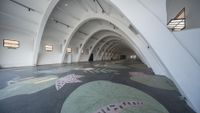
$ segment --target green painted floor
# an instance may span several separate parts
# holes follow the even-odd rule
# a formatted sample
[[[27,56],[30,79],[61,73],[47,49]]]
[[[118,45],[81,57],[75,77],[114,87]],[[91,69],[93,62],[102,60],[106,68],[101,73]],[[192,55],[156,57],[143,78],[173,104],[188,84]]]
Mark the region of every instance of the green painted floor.
[[[109,110],[108,110],[102,107],[107,106],[111,104],[115,104],[123,102],[132,101],[139,101],[143,102],[143,104],[138,106],[132,106],[126,109],[124,109],[120,110],[124,113],[168,113],[168,112],[164,106],[163,106],[157,101],[153,98],[147,94],[139,90],[126,85],[118,84],[106,81],[94,81],[96,82],[91,82],[83,85],[78,88],[74,91],[70,95],[65,101],[62,107],[61,113],[100,113],[96,111],[100,108],[101,110],[98,111],[104,110],[106,113],[110,112],[112,108],[110,106]],[[118,105],[114,106],[119,109]]]

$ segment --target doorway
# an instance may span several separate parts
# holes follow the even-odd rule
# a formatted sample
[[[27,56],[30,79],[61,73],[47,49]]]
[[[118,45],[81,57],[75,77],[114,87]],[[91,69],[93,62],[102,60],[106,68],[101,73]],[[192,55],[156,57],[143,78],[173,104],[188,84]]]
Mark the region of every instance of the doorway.
[[[89,58],[89,62],[93,62],[93,53],[92,53]]]

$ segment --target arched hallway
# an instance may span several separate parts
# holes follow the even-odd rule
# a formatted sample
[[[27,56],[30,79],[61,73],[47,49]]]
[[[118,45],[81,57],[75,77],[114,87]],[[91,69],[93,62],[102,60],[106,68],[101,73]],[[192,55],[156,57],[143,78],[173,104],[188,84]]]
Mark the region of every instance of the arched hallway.
[[[176,0],[157,0],[153,1],[145,0],[47,0],[41,0],[39,4],[37,1],[16,0],[2,0],[0,3],[0,39],[1,43],[0,52],[0,82],[1,80],[0,89],[1,93],[0,98],[0,111],[13,113],[15,109],[20,108],[14,113],[32,112],[43,113],[50,112],[54,113],[65,112],[111,113],[130,112],[167,112],[171,113],[184,112],[191,113],[195,112],[199,113],[200,99],[200,86],[199,81],[200,68],[199,39],[200,23],[197,21],[200,16],[197,12],[199,2],[194,0],[189,2],[185,0],[180,3]],[[84,88],[79,90],[86,91],[89,83],[100,84],[97,88],[102,92],[105,86],[105,98],[96,92],[90,91],[91,95],[100,95],[90,100],[88,99],[81,101],[89,104],[84,105],[80,103],[76,106],[68,108],[70,103],[77,103],[81,98],[82,92],[78,92],[79,86]],[[120,84],[126,85],[133,93],[142,91],[142,95],[148,95],[139,97],[114,91],[113,87],[121,85]],[[114,93],[112,99],[107,101],[106,95],[111,95],[107,91],[104,82]],[[94,101],[98,101],[93,108],[86,110]],[[114,95],[124,95],[123,100]],[[108,107],[113,103],[117,108]],[[13,103],[22,101],[18,106]],[[12,109],[8,109],[8,104],[12,105]],[[43,98],[38,104],[36,100]],[[26,109],[22,110],[24,105],[27,104]],[[52,104],[49,99],[54,97]],[[149,102],[156,103],[151,106]],[[49,104],[42,105],[45,101]],[[31,96],[35,97],[28,101]],[[163,100],[165,96],[168,100]],[[138,101],[138,106],[134,102]],[[126,104],[132,101],[132,104]],[[33,101],[33,106],[30,105]],[[142,107],[137,109],[137,106]],[[37,109],[37,111],[32,110]]]
[[[105,105],[112,104],[119,102],[123,102],[127,103],[133,101],[140,101],[144,104],[137,107],[138,106],[133,106],[132,112],[142,112],[171,113],[181,112],[194,113],[181,98],[181,96],[173,82],[167,78],[163,76],[154,75],[151,69],[148,68],[138,60],[134,61],[120,60],[122,61],[100,62],[71,64],[53,65],[49,65],[34,67],[29,67],[9,69],[4,69],[0,71],[1,75],[0,103],[1,113],[27,113],[25,112],[33,113],[52,113],[59,112],[63,113],[86,112],[98,113],[99,108],[101,113],[110,113],[113,109],[111,106],[110,111],[105,108],[101,108],[101,104]],[[87,84],[91,84],[93,88],[87,89]],[[135,94],[139,90],[143,94]],[[128,89],[123,89],[124,86],[129,87]],[[78,90],[80,87],[84,87],[80,91]],[[77,91],[78,91],[76,95],[71,95]],[[121,109],[119,105],[114,107]],[[132,89],[134,94],[130,94]],[[126,104],[122,106],[126,109]],[[118,85],[115,89],[114,85]],[[94,86],[95,82],[98,85]],[[134,111],[135,108],[139,110]],[[92,109],[96,108],[96,111]]]

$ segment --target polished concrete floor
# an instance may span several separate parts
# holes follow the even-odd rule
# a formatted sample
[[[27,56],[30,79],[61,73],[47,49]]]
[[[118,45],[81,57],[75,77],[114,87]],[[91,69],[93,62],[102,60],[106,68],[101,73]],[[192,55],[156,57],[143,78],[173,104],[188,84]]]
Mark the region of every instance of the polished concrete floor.
[[[154,75],[153,71],[142,64],[138,63],[133,63],[129,61],[113,61],[111,62],[103,62],[83,63],[73,64],[51,65],[32,67],[12,68],[0,70],[0,113],[143,113],[141,112],[150,113],[195,113],[187,105],[180,95],[180,94],[172,81],[163,76],[158,75]],[[136,103],[140,106],[141,107],[137,107]]]

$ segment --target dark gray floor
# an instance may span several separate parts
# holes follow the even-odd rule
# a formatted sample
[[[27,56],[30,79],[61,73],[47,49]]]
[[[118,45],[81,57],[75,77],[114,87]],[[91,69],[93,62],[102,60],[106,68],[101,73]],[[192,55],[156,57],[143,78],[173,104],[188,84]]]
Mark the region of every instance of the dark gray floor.
[[[194,111],[190,109],[184,101],[180,99],[180,93],[176,90],[167,90],[155,88],[146,85],[130,80],[130,76],[128,72],[143,72],[147,74],[153,74],[152,69],[138,67],[134,68],[132,67],[130,62],[120,63],[122,62],[108,62],[110,63],[102,62],[98,62],[94,63],[86,63],[74,64],[52,65],[32,67],[28,67],[8,69],[0,69],[0,94],[0,109],[0,113],[60,113],[62,105],[65,100],[75,89],[83,84],[87,83],[91,81],[104,80],[122,84],[130,86],[138,89],[148,94],[154,98],[158,101],[171,113],[194,113]],[[66,86],[64,86],[61,90],[57,91],[54,84],[53,80],[55,77],[59,78],[67,75],[72,73],[80,75],[84,75],[86,76],[80,79],[84,82],[74,84],[70,84]],[[40,85],[42,86],[32,85],[35,83],[36,85],[38,80],[45,83]],[[44,81],[49,80],[50,81]]]

